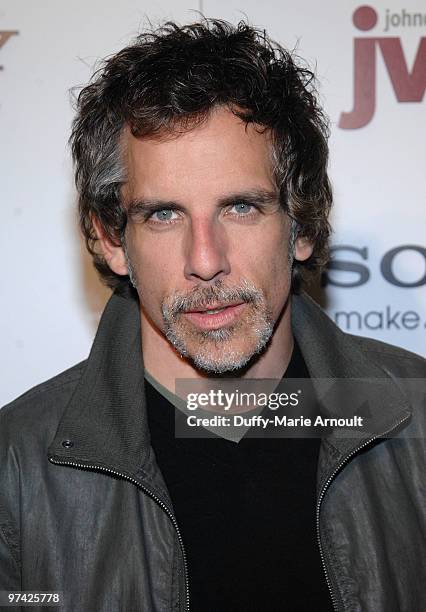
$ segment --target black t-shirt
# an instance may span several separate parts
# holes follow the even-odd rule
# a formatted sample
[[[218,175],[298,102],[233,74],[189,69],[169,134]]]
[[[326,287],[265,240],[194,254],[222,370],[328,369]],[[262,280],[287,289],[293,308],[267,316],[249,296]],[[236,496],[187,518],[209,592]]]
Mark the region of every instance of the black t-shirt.
[[[146,380],[147,407],[153,450],[169,491],[185,547],[188,562],[191,611],[196,612],[300,611],[331,612],[332,606],[318,547],[315,518],[316,496],[316,474],[320,440],[316,438],[264,438],[245,437],[238,443],[214,436],[207,438],[174,438],[175,407]],[[284,378],[310,378],[297,344]]]

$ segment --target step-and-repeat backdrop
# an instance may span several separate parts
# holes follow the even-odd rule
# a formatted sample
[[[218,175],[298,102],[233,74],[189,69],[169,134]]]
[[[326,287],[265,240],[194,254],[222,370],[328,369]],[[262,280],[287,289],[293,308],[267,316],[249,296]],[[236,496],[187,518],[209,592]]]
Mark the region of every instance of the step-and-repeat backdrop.
[[[326,279],[324,308],[341,328],[352,333],[366,335],[426,354],[425,147],[426,137],[426,4],[421,0],[382,0],[366,5],[353,1],[275,0],[220,0],[197,2],[179,0],[57,1],[0,0],[1,267],[1,370],[0,405],[87,356],[108,292],[98,282],[77,230],[71,163],[67,144],[72,116],[70,89],[87,82],[99,59],[118,50],[147,25],[170,18],[183,22],[196,21],[200,9],[206,16],[224,18],[234,22],[245,17],[304,58],[315,68],[321,83],[321,97],[332,123],[330,170],[335,194],[333,257]]]

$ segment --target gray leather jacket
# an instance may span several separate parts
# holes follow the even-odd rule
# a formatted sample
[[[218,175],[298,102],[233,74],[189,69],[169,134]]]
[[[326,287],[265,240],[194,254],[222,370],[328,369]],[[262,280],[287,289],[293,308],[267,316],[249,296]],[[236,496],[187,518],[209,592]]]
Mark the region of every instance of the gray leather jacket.
[[[113,295],[105,309],[89,359],[30,391],[0,411],[0,590],[62,591],[65,603],[60,609],[69,612],[124,612],[188,610],[190,605],[190,587],[184,548],[168,493],[151,448],[145,410],[138,302],[128,297]],[[369,407],[373,412],[374,427],[354,437],[335,428],[322,441],[318,467],[317,492],[318,543],[335,610],[350,612],[418,612],[426,610],[425,430],[424,407],[401,378],[425,379],[425,360],[398,348],[342,333],[311,299],[303,295],[293,297],[293,330],[312,378],[378,378]]]

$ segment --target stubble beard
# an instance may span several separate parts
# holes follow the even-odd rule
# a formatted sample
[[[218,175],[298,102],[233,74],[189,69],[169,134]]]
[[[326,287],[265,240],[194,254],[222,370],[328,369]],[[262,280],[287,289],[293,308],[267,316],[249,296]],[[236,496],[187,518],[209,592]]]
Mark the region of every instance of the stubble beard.
[[[250,282],[244,279],[238,286],[229,288],[220,280],[208,287],[196,287],[188,294],[174,293],[162,302],[162,312],[166,337],[179,353],[190,360],[196,368],[211,374],[221,374],[242,369],[250,362],[253,357],[263,352],[273,334],[274,326],[272,315],[267,307],[264,294]],[[226,303],[244,302],[246,306],[239,319],[234,323],[218,329],[206,330],[199,329],[183,317],[184,312],[206,307],[217,302]]]
[[[274,323],[272,314],[267,305],[264,293],[248,280],[244,278],[237,287],[229,288],[220,280],[207,287],[196,287],[187,294],[176,292],[162,301],[161,308],[164,325],[164,334],[181,356],[190,360],[196,368],[213,375],[240,370],[249,364],[254,357],[264,352],[274,332]],[[198,329],[183,317],[182,313],[217,302],[224,303],[234,303],[240,301],[246,303],[246,310],[235,323],[219,329],[205,330]],[[123,244],[130,282],[139,294],[137,278],[125,244]],[[246,343],[246,348],[231,346],[239,340]]]

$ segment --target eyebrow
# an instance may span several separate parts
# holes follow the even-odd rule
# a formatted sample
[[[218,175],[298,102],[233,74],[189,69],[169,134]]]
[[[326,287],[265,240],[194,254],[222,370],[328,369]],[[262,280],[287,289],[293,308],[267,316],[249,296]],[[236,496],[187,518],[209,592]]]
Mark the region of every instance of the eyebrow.
[[[247,203],[258,204],[265,206],[278,203],[279,195],[277,191],[270,191],[263,189],[252,189],[246,191],[231,193],[220,198],[217,203],[218,207],[222,207],[234,204],[239,201],[243,201]],[[127,214],[130,216],[140,213],[150,213],[158,210],[171,208],[178,210],[185,211],[186,207],[182,202],[170,200],[136,198],[131,200],[126,206]]]

